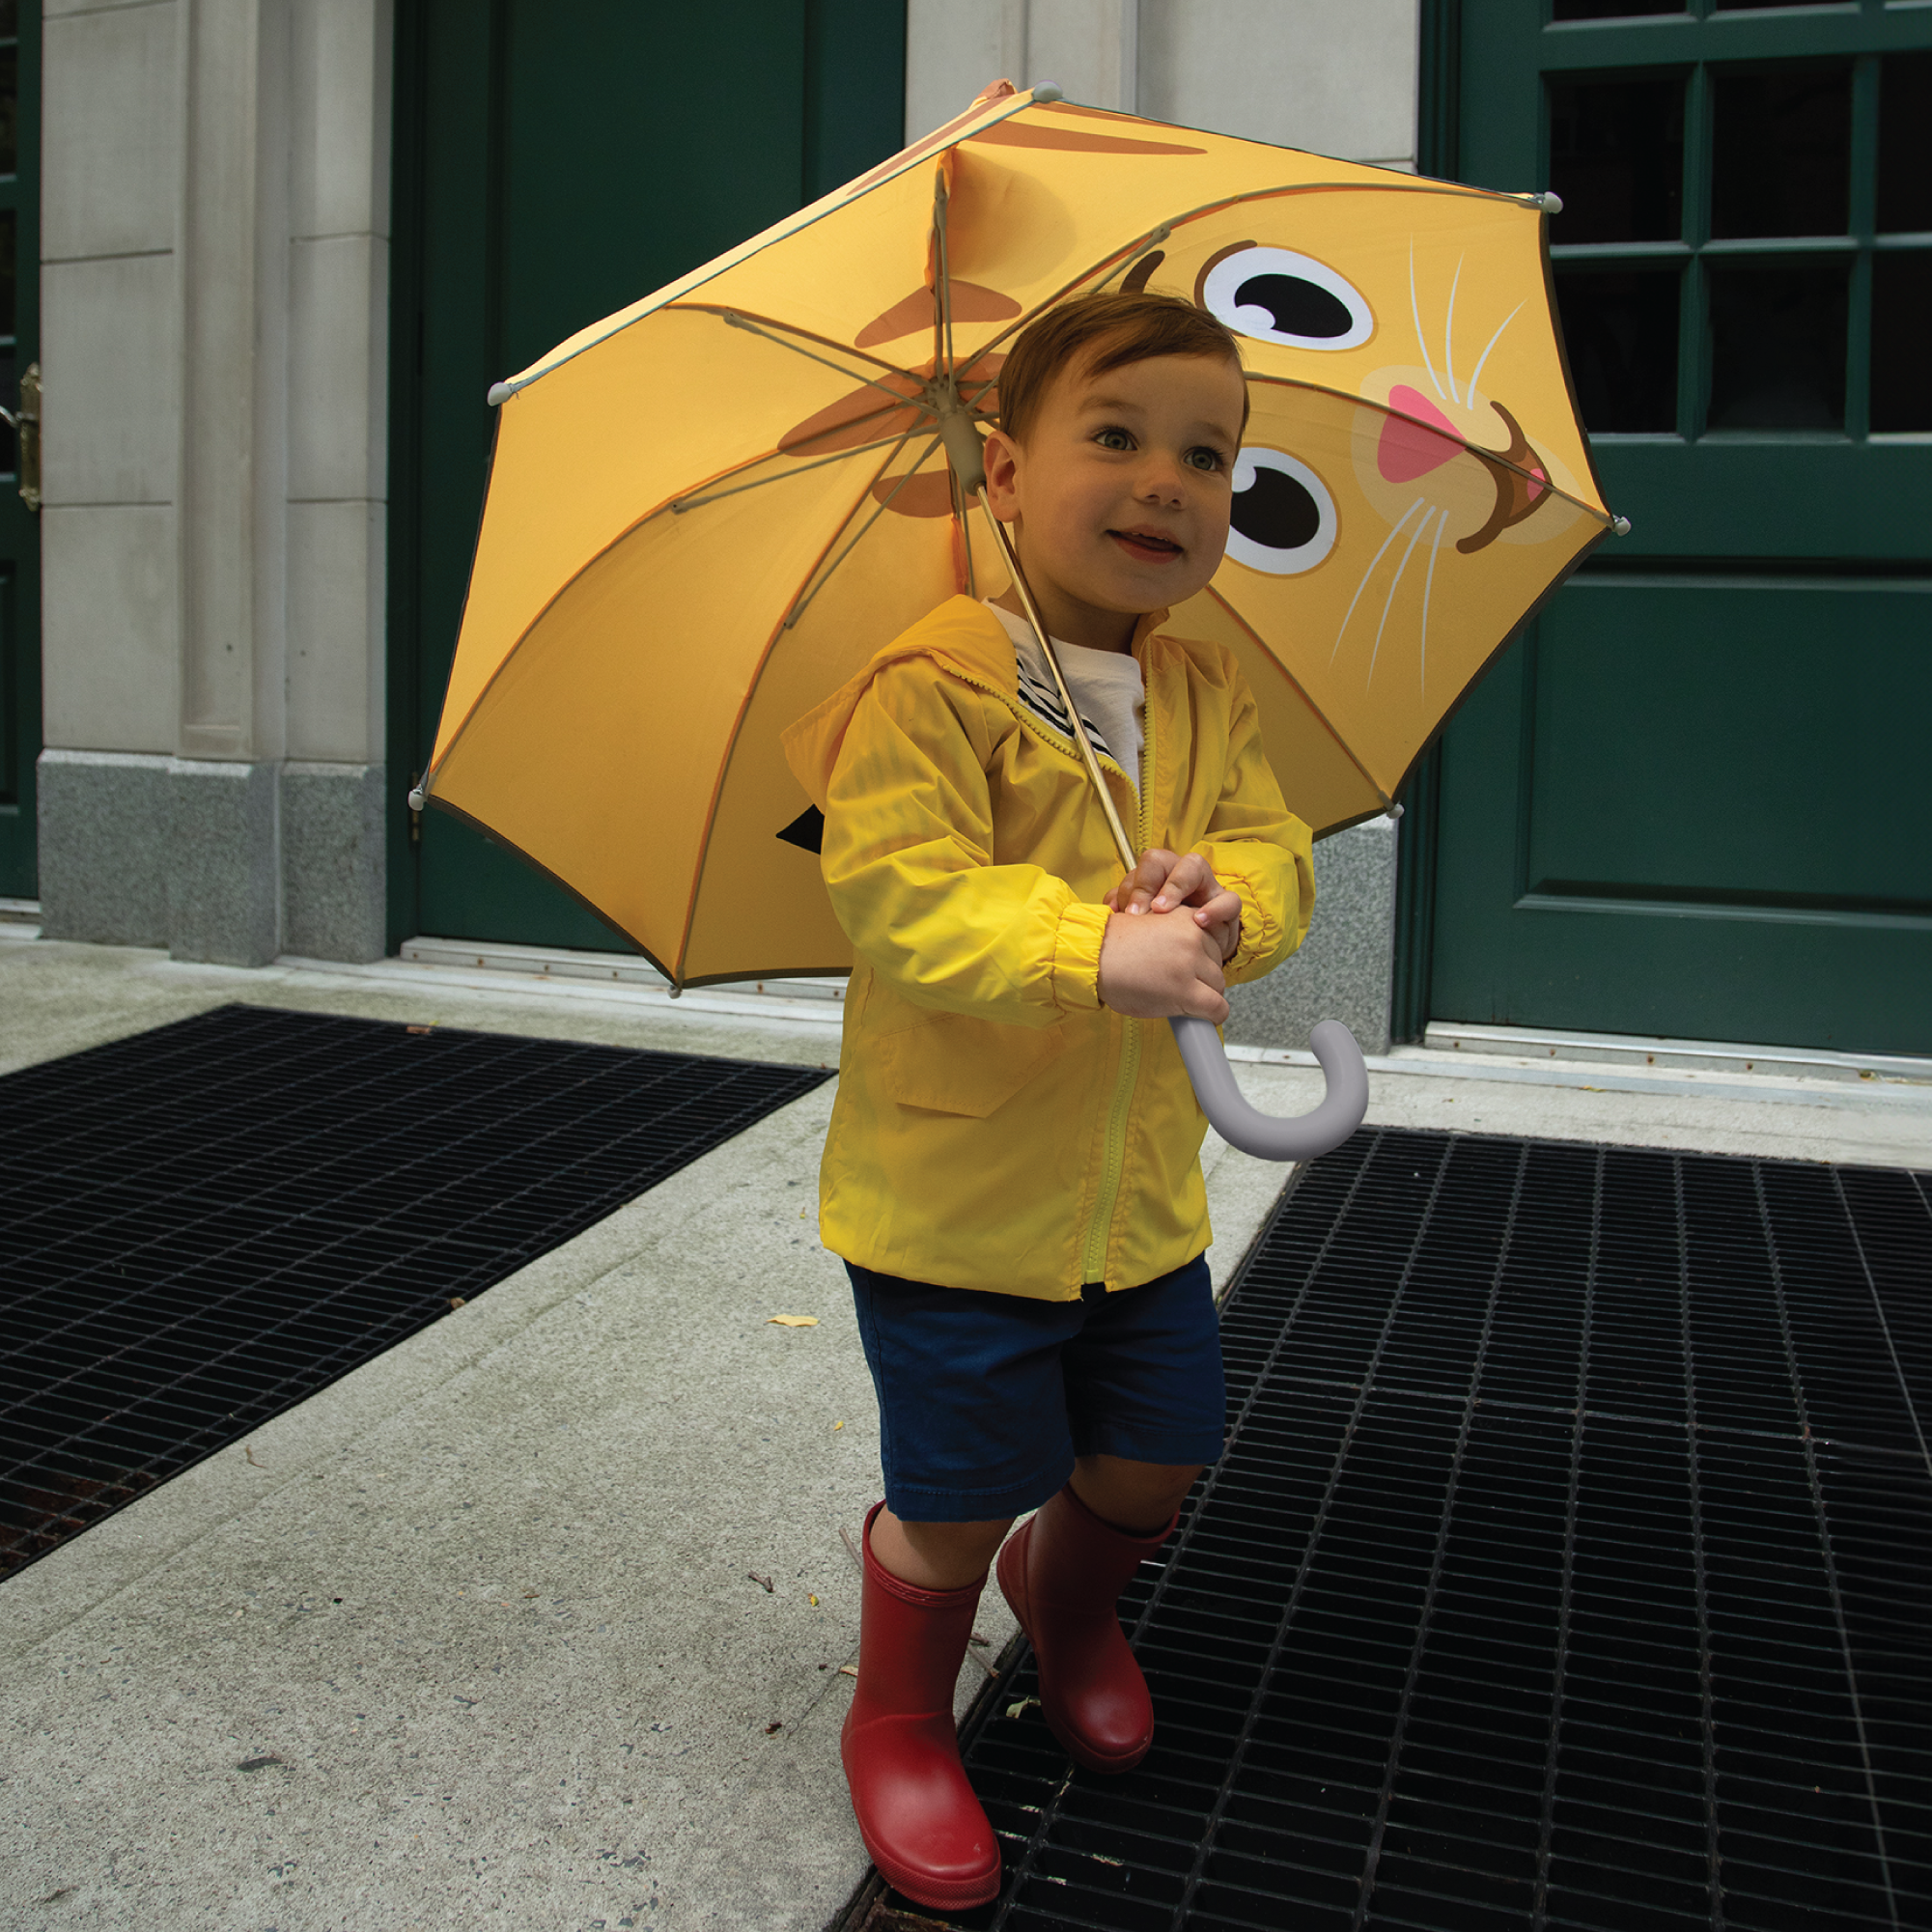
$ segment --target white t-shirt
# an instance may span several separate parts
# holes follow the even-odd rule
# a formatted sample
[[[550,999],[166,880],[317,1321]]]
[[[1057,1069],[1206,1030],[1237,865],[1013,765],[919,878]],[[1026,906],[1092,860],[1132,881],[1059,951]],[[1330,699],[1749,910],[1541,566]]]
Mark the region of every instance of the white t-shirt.
[[[1131,655],[1074,645],[1056,638],[1052,640],[1064,677],[1095,750],[1116,762],[1137,790],[1144,745],[1144,685],[1140,665]],[[1068,738],[1074,735],[1045,655],[1027,621],[987,599],[987,604],[1005,628],[1015,647],[1022,701],[1045,722]]]

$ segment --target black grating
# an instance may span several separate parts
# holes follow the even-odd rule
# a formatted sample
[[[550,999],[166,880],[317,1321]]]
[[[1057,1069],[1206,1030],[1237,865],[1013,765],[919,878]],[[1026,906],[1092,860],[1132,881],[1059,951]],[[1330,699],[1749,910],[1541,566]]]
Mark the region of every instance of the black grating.
[[[1075,1926],[1136,1932],[1339,1932],[1362,1926],[1827,1932],[1932,1925],[1932,1711],[1927,1702],[1932,1494],[1923,1431],[1932,1358],[1932,1175],[1371,1129],[1299,1174],[1224,1309],[1231,1440],[1161,1562],[1146,1565],[1122,1603],[1160,1715],[1155,1750],[1136,1772],[1112,1779],[1071,1768],[1027,1699],[1038,1688],[1024,1650],[967,1743],[967,1765],[1004,1843],[1009,1881],[998,1904],[953,1922],[1020,1932]]]
[[[827,1078],[825,1071],[256,1009],[236,1005],[0,1078],[0,1574],[5,1574],[422,1328]]]

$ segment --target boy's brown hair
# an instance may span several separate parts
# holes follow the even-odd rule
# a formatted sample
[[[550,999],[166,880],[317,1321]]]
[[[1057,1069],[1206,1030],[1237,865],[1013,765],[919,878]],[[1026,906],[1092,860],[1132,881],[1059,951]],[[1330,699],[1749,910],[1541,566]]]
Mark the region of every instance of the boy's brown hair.
[[[1050,311],[1021,331],[997,375],[1000,429],[1016,441],[1022,442],[1054,377],[1079,362],[1090,377],[1143,360],[1169,355],[1215,357],[1242,367],[1238,339],[1217,317],[1180,297],[1133,290],[1081,295]],[[1247,425],[1247,400],[1244,395],[1242,430]]]

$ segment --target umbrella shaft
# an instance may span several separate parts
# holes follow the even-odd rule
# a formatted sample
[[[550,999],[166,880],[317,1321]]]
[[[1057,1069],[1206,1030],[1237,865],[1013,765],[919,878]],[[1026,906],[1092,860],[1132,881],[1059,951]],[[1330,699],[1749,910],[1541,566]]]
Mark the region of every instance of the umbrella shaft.
[[[1006,527],[995,518],[986,500],[983,486],[977,494],[1027,618],[1041,646],[1071,724],[1073,736],[1106,817],[1125,873],[1134,870],[1136,855],[1119,815],[1103,771],[1067,684],[1055,651],[1023,574]]]

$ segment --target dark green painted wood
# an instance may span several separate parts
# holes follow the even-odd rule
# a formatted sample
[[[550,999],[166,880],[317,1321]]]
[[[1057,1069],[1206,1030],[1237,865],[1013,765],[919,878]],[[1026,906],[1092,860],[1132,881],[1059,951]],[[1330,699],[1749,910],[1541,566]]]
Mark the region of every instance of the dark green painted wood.
[[[711,9],[612,0],[406,0],[398,9],[394,432],[392,446],[390,910],[392,942],[418,932],[554,945],[628,949],[628,943],[560,889],[467,826],[433,810],[416,821],[403,803],[433,739],[475,544],[492,423],[486,390],[597,317],[626,305],[896,151],[901,144],[905,10],[893,0],[749,0]]]
[[[1817,1046],[1851,1051],[1932,1052],[1932,848],[1912,833],[1922,800],[1921,719],[1932,713],[1932,579],[1851,583],[1833,579],[1583,577],[1572,584],[1466,706],[1448,738],[1441,789],[1433,986],[1438,1014],[1466,1022],[1585,1026],[1595,1030]],[[1748,654],[1710,649],[1743,623],[1751,629]],[[1852,742],[1865,746],[1856,763],[1839,754]]]
[[[1391,1040],[1409,1043],[1422,1038],[1430,1015],[1441,765],[1440,740],[1427,748],[1399,794],[1403,810],[1397,840],[1397,888],[1390,1022]],[[1462,0],[1422,0],[1418,41],[1417,161],[1420,174],[1453,179],[1457,165],[1461,100]]]
[[[17,475],[0,472],[0,896],[32,898],[38,895],[35,775],[42,741],[40,581],[40,518],[19,498]],[[19,374],[39,358],[41,19],[38,6],[19,7],[14,172],[0,176],[0,212],[11,213],[14,223],[14,341],[11,370],[0,400],[14,407]]]
[[[1550,25],[1537,0],[1458,0],[1458,177],[1504,188],[1543,186],[1547,180],[1546,72],[1687,73],[1684,238],[1568,253],[1684,264],[1677,433],[1592,438],[1608,498],[1636,526],[1567,587],[1478,689],[1442,740],[1437,796],[1415,796],[1404,836],[1427,877],[1405,880],[1399,957],[1427,948],[1404,985],[1411,1038],[1421,1018],[1932,1054],[1932,857],[1912,828],[1922,814],[1922,722],[1932,708],[1932,442],[1866,435],[1877,53],[1932,46],[1932,10],[1853,6],[1738,14],[1695,0],[1687,16]],[[1852,55],[1853,170],[1847,234],[1836,241],[1708,241],[1712,78],[1731,64]],[[1843,431],[1704,433],[1712,389],[1708,281],[1707,258],[1845,259],[1852,268]],[[1551,229],[1559,267],[1566,257],[1559,215]]]

